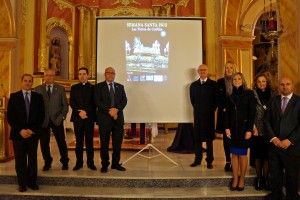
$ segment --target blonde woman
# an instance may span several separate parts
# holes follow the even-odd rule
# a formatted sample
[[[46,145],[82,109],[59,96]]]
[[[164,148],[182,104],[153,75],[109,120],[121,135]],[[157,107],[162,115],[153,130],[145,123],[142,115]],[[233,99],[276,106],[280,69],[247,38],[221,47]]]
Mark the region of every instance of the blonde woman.
[[[238,72],[233,75],[232,83],[233,87],[232,92],[227,99],[226,103],[225,122],[225,131],[226,137],[230,140],[229,144],[230,148],[232,169],[233,178],[230,186],[230,190],[235,190],[240,191],[244,190],[245,182],[245,174],[247,169],[248,161],[247,152],[250,145],[250,140],[252,133],[254,123],[255,111],[255,100],[254,96],[253,91],[247,89],[246,82],[242,73]]]

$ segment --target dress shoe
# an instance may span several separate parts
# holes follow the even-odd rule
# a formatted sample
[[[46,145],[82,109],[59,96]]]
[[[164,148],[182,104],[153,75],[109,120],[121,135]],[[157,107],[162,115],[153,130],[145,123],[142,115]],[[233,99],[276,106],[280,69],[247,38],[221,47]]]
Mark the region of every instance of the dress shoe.
[[[33,190],[39,190],[39,186],[36,184],[32,184],[28,185],[28,187],[29,188]]]
[[[45,164],[43,167],[42,171],[49,171],[49,170],[51,167],[51,163],[49,164]]]
[[[107,173],[108,172],[108,168],[106,167],[101,167],[101,173]]]
[[[63,170],[68,170],[68,165],[67,164],[63,164],[62,169]]]
[[[111,169],[115,169],[119,171],[126,171],[126,168],[125,168],[120,165],[113,165],[112,164]]]
[[[231,164],[232,163],[227,162],[225,165],[224,169],[227,173],[228,172],[232,171]]]
[[[27,190],[26,186],[19,186],[18,189],[19,192],[25,192]]]
[[[42,171],[47,171],[51,168],[52,162],[52,160],[48,161],[45,161],[45,163],[43,167]]]
[[[88,165],[88,168],[94,171],[98,169],[96,167],[93,163],[93,165]]]
[[[257,178],[259,177],[255,178],[255,189],[258,190],[258,191],[263,189],[263,182],[262,178]]]
[[[195,167],[199,165],[201,165],[201,163],[199,162],[194,162],[189,166],[191,167]]]
[[[213,167],[212,163],[207,163],[207,169],[213,169]]]
[[[73,171],[76,171],[82,168],[84,166],[81,164],[76,164],[73,169]]]

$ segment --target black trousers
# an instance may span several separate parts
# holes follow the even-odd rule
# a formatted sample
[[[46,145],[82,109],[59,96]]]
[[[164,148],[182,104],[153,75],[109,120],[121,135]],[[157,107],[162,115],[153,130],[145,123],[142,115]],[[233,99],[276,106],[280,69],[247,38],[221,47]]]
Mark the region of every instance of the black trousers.
[[[140,144],[145,144],[146,129],[145,126],[147,124],[143,123],[140,123],[140,133],[139,131],[140,137]],[[131,123],[131,136],[135,136],[136,134],[136,127],[137,123]]]
[[[85,140],[86,153],[87,155],[87,166],[94,165],[94,148],[93,144],[94,126],[94,121],[90,119],[83,119],[85,120],[80,120],[73,122],[75,135],[76,139],[76,146],[75,150],[76,158],[77,159],[76,164],[82,165],[83,163],[83,145]]]
[[[99,124],[99,128],[100,142],[101,146],[100,151],[101,163],[103,167],[108,167],[110,163],[109,160],[109,150],[110,134],[112,137],[112,146],[113,150],[112,157],[112,165],[118,165],[120,161],[120,157],[121,147],[123,139],[123,135],[124,131],[123,124],[121,125],[117,123],[113,122],[109,126],[105,126],[100,123],[97,124]]]
[[[225,158],[227,163],[231,163],[230,148],[230,139],[225,135],[227,134],[223,133],[223,146],[225,154]]]
[[[273,145],[271,145],[269,156],[270,179],[271,189],[272,193],[270,194],[272,200],[281,200],[282,198],[282,188],[284,184],[284,172],[285,174],[286,199],[289,200],[295,200],[299,199],[299,196],[297,192],[298,188],[299,161],[299,157],[294,156],[292,155],[288,155],[285,151],[278,148]]]
[[[204,142],[201,137],[199,132],[194,130],[194,134],[193,132],[194,138],[195,156],[195,162],[200,163],[201,163],[203,155],[202,142]],[[207,163],[212,163],[214,159],[213,150],[213,140],[206,140],[206,151],[207,155],[206,159]]]
[[[55,137],[59,150],[61,158],[60,157],[60,162],[64,165],[68,165],[69,160],[68,155],[68,151],[66,142],[65,137],[63,122],[61,125],[57,126],[50,122],[47,128],[43,128],[42,133],[40,137],[40,144],[43,158],[45,162],[45,164],[50,164],[52,161],[53,160],[51,155],[50,148],[50,129],[51,129]]]
[[[30,137],[30,138],[19,140],[21,141],[13,141],[13,145],[15,157],[15,168],[17,176],[18,184],[20,186],[32,185],[36,185],[37,175],[37,154],[38,142],[38,138],[34,137]]]

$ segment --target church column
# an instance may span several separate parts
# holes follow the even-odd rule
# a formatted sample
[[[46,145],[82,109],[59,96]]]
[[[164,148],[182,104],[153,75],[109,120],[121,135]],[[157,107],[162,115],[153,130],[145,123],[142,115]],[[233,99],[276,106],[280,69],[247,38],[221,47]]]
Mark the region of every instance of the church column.
[[[94,79],[96,76],[96,45],[96,17],[98,10],[97,8],[92,8],[92,12],[91,27],[92,41],[91,45],[92,51],[91,65],[90,74],[92,79]]]
[[[209,3],[205,3],[206,13],[210,13],[206,15],[206,20],[204,21],[205,27],[204,25],[205,35],[203,39],[206,41],[204,42],[206,51],[205,52],[206,60],[202,61],[204,62],[208,65],[210,74],[213,79],[216,79],[216,70],[218,66],[218,61],[219,57],[217,53],[217,39],[218,35],[216,17],[216,4],[219,3],[214,0],[210,0]],[[196,5],[199,6],[201,5]],[[199,13],[200,15],[200,10]]]
[[[78,66],[79,68],[83,66],[84,66],[85,62],[84,57],[84,16],[85,8],[83,6],[79,6],[78,8],[80,12],[79,23],[79,53]]]
[[[46,33],[47,9],[47,0],[42,0],[40,1],[41,5],[41,12],[40,17],[41,15],[40,24],[40,43],[38,56],[38,61],[39,67],[38,65],[39,72],[44,72],[48,67],[48,54]]]

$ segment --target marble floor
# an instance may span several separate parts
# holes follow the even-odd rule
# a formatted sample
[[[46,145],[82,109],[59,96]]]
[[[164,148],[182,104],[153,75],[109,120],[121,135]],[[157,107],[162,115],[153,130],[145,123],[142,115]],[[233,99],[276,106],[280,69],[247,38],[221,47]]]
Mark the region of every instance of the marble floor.
[[[125,172],[120,172],[115,170],[111,170],[106,174],[102,174],[98,171],[91,171],[85,165],[80,171],[71,171],[76,162],[75,151],[71,150],[69,152],[69,157],[70,159],[68,171],[61,171],[61,164],[59,161],[59,155],[57,146],[55,142],[55,138],[51,136],[51,149],[53,160],[51,171],[43,172],[42,169],[44,163],[41,154],[40,150],[38,150],[38,174],[44,176],[52,175],[55,174],[65,176],[81,175],[92,176],[113,176],[148,177],[188,177],[192,178],[201,176],[218,177],[222,176],[229,177],[232,175],[228,172],[224,172],[223,168],[225,163],[224,158],[224,153],[222,143],[222,139],[218,138],[214,141],[214,155],[215,159],[213,163],[214,169],[207,169],[204,159],[201,166],[193,168],[189,166],[193,161],[195,155],[191,154],[184,154],[167,152],[167,147],[171,146],[176,131],[170,131],[165,134],[163,130],[159,130],[158,136],[154,138],[153,145],[159,149],[159,150],[178,164],[178,166],[175,165],[163,156],[159,156],[155,158],[149,159],[138,156],[130,160],[123,165],[128,170]],[[0,174],[15,174],[14,167],[14,160],[4,163],[0,163]],[[133,151],[122,151],[121,156],[121,162],[125,161],[137,152]],[[99,151],[95,151],[94,161],[96,166],[100,169],[100,156]],[[74,138],[74,134],[71,132],[67,132],[67,143],[71,142]],[[151,151],[145,150],[142,154],[146,156],[152,156],[157,153],[153,150]],[[250,166],[247,173],[248,176],[253,176],[255,172]],[[86,155],[84,153],[84,160],[86,159]]]
[[[100,158],[99,151],[95,151],[95,164],[99,170],[93,171],[87,168],[86,165],[79,171],[73,171],[72,169],[76,161],[74,151],[69,151],[70,162],[68,171],[61,170],[61,165],[59,161],[59,155],[57,146],[54,137],[51,137],[51,151],[53,155],[53,161],[51,171],[42,172],[43,160],[39,149],[38,151],[38,176],[44,178],[49,178],[49,181],[52,177],[67,178],[94,178],[103,180],[110,179],[124,181],[132,179],[140,180],[158,179],[177,180],[181,179],[185,181],[196,180],[200,178],[207,179],[215,179],[216,183],[223,178],[228,182],[232,173],[224,171],[224,155],[222,143],[222,138],[217,138],[214,142],[214,155],[215,159],[213,163],[214,169],[206,169],[206,163],[203,159],[202,165],[194,168],[188,166],[193,162],[194,154],[183,154],[167,152],[167,148],[171,145],[175,135],[175,131],[164,132],[164,130],[159,130],[158,136],[154,138],[153,145],[159,149],[163,153],[179,165],[175,165],[163,156],[159,156],[152,159],[149,159],[138,156],[130,160],[123,165],[127,170],[124,172],[109,169],[108,173],[100,173]],[[217,187],[200,187],[182,188],[177,186],[175,191],[173,187],[167,187],[163,188],[157,187],[146,187],[136,188],[127,186],[120,190],[118,187],[97,187],[97,190],[90,190],[83,192],[85,195],[101,197],[101,195],[106,195],[112,198],[122,197],[131,198],[135,195],[135,197],[154,197],[159,199],[161,197],[189,197],[197,198],[203,196],[208,196],[212,194],[223,196],[241,195],[241,193],[232,192],[228,190],[227,184],[221,184]],[[60,195],[71,195],[77,193],[81,194],[80,190],[85,190],[85,187],[69,187],[65,184],[58,187],[50,185],[41,185],[39,193],[30,190],[31,194],[44,194],[53,195],[54,192]],[[14,160],[4,163],[0,163],[0,176],[15,176]],[[261,196],[267,194],[267,191],[258,192],[253,189],[252,184],[248,182],[242,196],[260,195]],[[16,185],[10,184],[8,185],[0,184],[0,192],[5,190],[5,194],[16,193]],[[121,162],[125,161],[137,152],[131,151],[122,151],[121,158]],[[254,168],[248,167],[247,175],[252,181],[255,174]],[[71,132],[67,132],[67,142],[74,140],[74,134]],[[153,156],[157,152],[145,150],[143,154],[147,156]]]

